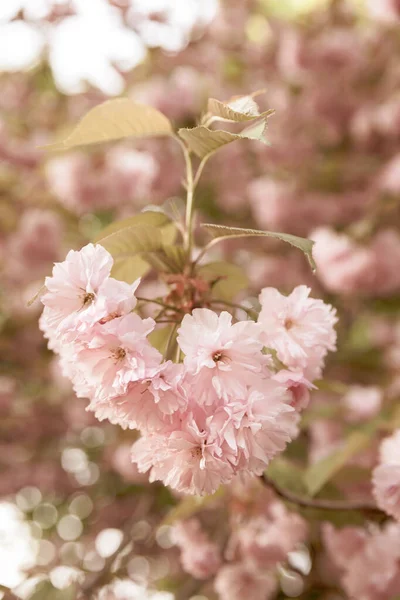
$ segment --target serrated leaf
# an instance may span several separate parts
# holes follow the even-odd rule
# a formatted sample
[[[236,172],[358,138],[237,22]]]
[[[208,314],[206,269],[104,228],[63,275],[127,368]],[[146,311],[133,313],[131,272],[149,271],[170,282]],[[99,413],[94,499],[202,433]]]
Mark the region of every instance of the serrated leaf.
[[[257,93],[255,94],[233,98],[227,102],[222,102],[213,98],[209,99],[208,104],[208,110],[213,116],[224,120],[238,123],[253,120],[261,117],[266,118],[275,112],[272,110],[268,110],[260,113],[257,105],[253,98]]]
[[[135,215],[112,223],[106,227],[95,237],[94,242],[98,242],[109,235],[127,227],[138,226],[143,226],[162,227],[170,223],[171,221],[162,211],[145,211]]]
[[[266,125],[265,119],[247,128],[239,134],[236,134],[221,130],[212,130],[204,126],[200,126],[189,129],[180,129],[178,132],[179,136],[185,141],[191,151],[195,153],[199,158],[204,159],[215,152],[222,147],[237,140],[248,139],[260,141],[266,144],[269,142],[265,139]]]
[[[220,238],[221,240],[236,237],[271,237],[286,242],[302,251],[306,256],[314,272],[316,269],[316,265],[312,253],[312,249],[315,242],[314,241],[289,234],[251,229],[247,229],[234,227],[230,227],[214,224],[202,224],[201,226],[208,230],[215,239]]]
[[[358,431],[351,433],[345,441],[342,447],[325,458],[310,466],[305,472],[304,479],[309,494],[313,496],[319,492],[329,480],[333,478],[353,457],[369,445],[371,438],[371,430],[367,428],[363,431]]]
[[[248,279],[243,270],[236,265],[222,261],[217,261],[201,266],[196,273],[202,278],[209,282],[215,282],[212,288],[212,294],[214,298],[222,300],[230,301],[242,290],[248,287]]]
[[[135,103],[127,98],[117,98],[105,102],[90,110],[66,138],[58,143],[44,147],[51,151],[58,151],[67,150],[79,146],[101,143],[131,137],[142,137],[162,135],[172,135],[173,131],[171,124],[167,117],[153,107]]]

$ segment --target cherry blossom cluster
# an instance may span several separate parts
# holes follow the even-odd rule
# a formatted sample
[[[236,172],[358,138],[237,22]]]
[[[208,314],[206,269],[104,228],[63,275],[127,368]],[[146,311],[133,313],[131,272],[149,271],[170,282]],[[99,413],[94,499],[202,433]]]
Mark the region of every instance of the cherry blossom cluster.
[[[387,522],[381,529],[376,525],[366,529],[349,526],[337,530],[329,523],[324,523],[322,533],[324,544],[335,574],[339,579],[346,593],[347,597],[359,600],[389,600],[398,596],[400,589],[399,567],[400,563],[400,525],[393,522]]]
[[[239,473],[261,475],[270,460],[284,449],[297,433],[298,410],[306,406],[313,379],[320,378],[327,351],[335,349],[335,310],[320,300],[309,298],[309,289],[300,285],[287,298],[271,287],[263,289],[260,296],[261,309],[258,322],[251,320],[236,321],[226,310],[218,313],[208,308],[197,308],[184,316],[177,331],[178,362],[168,360],[150,343],[148,335],[158,326],[153,318],[141,318],[137,312],[135,292],[140,282],[129,284],[110,277],[113,258],[101,245],[88,244],[80,251],[70,251],[64,262],[55,264],[51,277],[46,278],[46,291],[42,297],[44,308],[39,324],[49,341],[49,347],[59,354],[63,372],[72,382],[77,396],[89,399],[88,409],[100,420],[106,419],[125,428],[138,429],[143,436],[133,445],[132,458],[142,473],[150,470],[150,481],[159,480],[181,492],[200,494],[213,493],[221,484],[230,482]]]

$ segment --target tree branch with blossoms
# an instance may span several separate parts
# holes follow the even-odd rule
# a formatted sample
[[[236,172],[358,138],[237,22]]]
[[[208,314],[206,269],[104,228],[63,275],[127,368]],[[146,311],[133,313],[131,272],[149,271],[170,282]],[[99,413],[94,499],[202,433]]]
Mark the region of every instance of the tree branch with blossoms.
[[[140,472],[149,473],[149,482],[160,481],[181,494],[208,496],[243,476],[259,478],[281,498],[303,508],[382,514],[380,509],[369,503],[323,500],[300,496],[278,484],[264,472],[268,466],[298,436],[301,413],[307,409],[314,382],[321,379],[328,353],[336,350],[336,310],[324,301],[310,297],[310,288],[300,284],[287,297],[271,286],[260,290],[257,310],[246,298],[246,278],[236,265],[215,259],[214,248],[227,240],[253,237],[277,239],[303,251],[314,271],[313,241],[289,234],[206,223],[197,229],[196,189],[205,165],[213,154],[228,144],[254,141],[265,143],[267,120],[271,111],[261,112],[251,95],[224,102],[209,100],[207,113],[198,126],[174,132],[169,120],[155,109],[123,99],[108,101],[91,110],[64,141],[49,149],[61,151],[88,144],[147,136],[163,136],[178,141],[184,155],[186,200],[185,216],[172,216],[167,207],[154,207],[106,227],[93,241],[80,250],[69,252],[64,262],[55,264],[52,275],[46,278],[41,300],[44,308],[39,324],[52,350],[58,355],[64,373],[71,381],[78,396],[89,400],[87,408],[100,421],[106,420],[127,430],[139,430],[140,438],[132,444],[131,458]],[[141,292],[147,276],[156,278],[168,288],[164,296],[151,298]],[[210,127],[228,122],[241,131],[235,132]],[[375,476],[388,487],[389,473],[382,471]],[[359,438],[350,438],[350,451],[359,449]],[[104,583],[109,574],[94,580]],[[329,475],[318,480],[322,487]],[[124,543],[129,545],[129,535],[125,535]]]

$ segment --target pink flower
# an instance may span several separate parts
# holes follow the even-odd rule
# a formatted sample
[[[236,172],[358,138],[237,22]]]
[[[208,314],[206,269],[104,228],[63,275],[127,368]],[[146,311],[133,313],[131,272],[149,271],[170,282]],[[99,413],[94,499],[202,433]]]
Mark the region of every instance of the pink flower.
[[[261,291],[260,300],[262,308],[258,319],[262,330],[262,338],[266,346],[275,350],[279,359],[292,369],[312,367],[312,373],[304,373],[308,379],[314,379],[320,376],[324,358],[328,350],[335,350],[336,334],[334,327],[337,320],[335,309],[318,299],[309,298],[310,289],[305,286],[297,286],[289,296],[284,296],[274,288],[265,288]]]
[[[202,529],[200,523],[197,519],[193,518],[192,519],[177,523],[174,527],[172,536],[175,543],[181,550],[181,563],[185,572],[190,574],[197,579],[207,579],[217,572],[221,564],[220,550],[217,544],[211,542]]]
[[[315,242],[313,250],[313,255],[317,265],[317,275],[328,290],[341,293],[353,293],[362,290],[370,289],[374,279],[374,257],[371,249],[357,245],[354,241],[345,234],[340,234],[328,228],[321,227],[313,232],[310,236]]]
[[[251,389],[243,399],[233,400],[220,407],[216,411],[208,420],[210,430],[221,446],[225,444],[229,447],[233,455],[231,459],[234,463],[238,470],[248,471],[260,475],[274,456],[284,450],[286,446],[297,434],[297,425],[298,417],[294,409],[289,405],[290,397],[285,387],[270,379],[262,382],[260,387]]]
[[[378,507],[398,521],[400,521],[400,456],[399,459],[399,464],[383,464],[379,465],[374,469],[372,478],[373,488],[373,493],[377,503]]]
[[[298,411],[304,410],[308,406],[310,399],[310,390],[316,388],[309,380],[305,378],[302,371],[293,371],[284,369],[279,371],[272,376],[272,379],[284,385],[291,394],[292,398],[290,404]]]
[[[376,500],[379,507],[400,522],[400,428],[391,436],[382,441],[380,448],[380,458],[381,464],[376,467],[373,472],[373,492]]]
[[[169,361],[148,369],[147,378],[130,383],[125,394],[100,401],[96,399],[89,405],[88,409],[94,412],[96,417],[101,421],[105,419],[124,428],[139,429],[144,432],[152,432],[179,425],[179,416],[174,414],[186,408],[187,404],[186,393],[182,384],[184,373],[184,368],[182,364],[176,364]]]
[[[264,571],[256,571],[244,563],[233,563],[222,567],[216,576],[214,585],[216,590],[219,595],[220,600],[271,600],[275,595],[277,584],[272,574]]]
[[[188,373],[193,376],[193,383],[196,387],[199,401],[208,404],[214,403],[215,398],[241,397],[246,391],[247,386],[268,374],[267,366],[268,358],[261,352],[263,345],[259,338],[259,329],[253,321],[242,321],[232,325],[232,316],[225,311],[218,315],[210,309],[194,309],[192,315],[185,315],[179,330],[178,342],[185,355],[184,363]]]
[[[382,401],[382,390],[375,386],[355,386],[350,386],[350,388],[343,398],[343,403],[346,409],[346,417],[348,421],[357,422],[367,421],[377,415],[381,409]]]
[[[88,387],[92,389],[95,398],[101,400],[118,396],[127,392],[130,383],[146,379],[161,362],[161,354],[147,341],[147,335],[154,329],[155,323],[152,319],[141,319],[137,314],[131,313],[94,327],[90,338],[82,349],[78,351],[76,358],[79,368]]]
[[[143,437],[134,444],[132,450],[132,460],[137,463],[140,472],[150,471],[149,482],[160,480],[179,492],[202,495],[214,493],[222,483],[227,483],[232,479],[234,472],[229,459],[229,453],[214,440],[210,436],[203,424],[199,425],[192,414],[188,414],[181,422],[180,427]]]
[[[277,563],[286,561],[288,553],[295,549],[297,545],[306,538],[308,531],[307,523],[298,514],[288,512],[283,504],[279,502],[273,502],[269,507],[268,516],[259,515],[253,518],[240,528],[236,536],[236,542],[244,559],[248,560],[256,569],[262,570],[275,567]]]
[[[50,340],[54,340],[58,334],[58,328],[65,319],[88,309],[96,298],[100,287],[110,275],[113,262],[111,255],[100,245],[89,244],[79,251],[69,251],[65,261],[54,265],[52,276],[45,279],[46,292],[41,299],[45,306],[40,323],[41,329]]]
[[[392,435],[384,439],[381,444],[380,449],[380,462],[384,464],[392,464],[396,465],[400,464],[400,429],[397,429]]]
[[[324,523],[322,527],[322,536],[325,547],[330,557],[338,567],[342,569],[347,568],[353,557],[363,549],[367,539],[367,533],[363,529],[349,526],[337,530],[331,523]]]
[[[60,333],[64,341],[85,341],[85,334],[90,334],[91,330],[96,323],[104,324],[114,319],[125,315],[131,312],[136,305],[135,291],[140,283],[140,279],[136,280],[132,285],[109,277],[102,284],[98,289],[95,299],[83,310],[72,314],[64,319],[59,328]]]

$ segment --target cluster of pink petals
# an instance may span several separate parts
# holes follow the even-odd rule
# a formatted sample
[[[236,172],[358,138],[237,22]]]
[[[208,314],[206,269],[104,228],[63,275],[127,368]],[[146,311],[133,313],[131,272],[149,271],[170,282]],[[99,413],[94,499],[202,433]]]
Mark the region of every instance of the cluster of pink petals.
[[[134,311],[136,304],[135,292],[139,281],[129,285],[110,276],[114,259],[101,245],[89,244],[79,252],[70,251],[64,262],[55,264],[52,276],[45,279],[46,292],[41,299],[44,305],[40,325],[52,349],[59,354],[63,373],[71,380],[77,396],[90,399],[88,408],[100,420],[106,419],[124,428],[139,429],[143,436],[132,447],[132,458],[140,472],[150,471],[150,481],[160,480],[180,492],[195,494],[210,494],[240,473],[260,475],[274,456],[282,451],[297,434],[298,411],[307,405],[311,381],[320,375],[326,353],[335,347],[334,310],[321,301],[309,298],[309,289],[301,285],[287,298],[271,288],[264,289],[260,298],[263,306],[258,324],[251,320],[235,322],[228,312],[216,313],[210,309],[200,308],[185,316],[178,331],[177,343],[184,356],[183,364],[165,360],[147,339],[157,324],[152,318],[142,318]],[[278,367],[273,353],[281,362]]]
[[[394,434],[383,441],[380,447],[380,464],[373,470],[373,491],[378,507],[400,522],[400,430],[397,430]]]
[[[390,522],[381,529],[372,526],[368,532],[364,529],[353,527],[346,527],[337,531],[331,524],[325,523],[323,529],[323,540],[329,557],[333,564],[338,570],[341,582],[348,597],[360,600],[391,600],[400,594],[400,579],[399,575],[400,557],[400,525]]]
[[[278,582],[276,575],[277,566],[287,563],[289,553],[296,549],[308,536],[308,525],[301,516],[294,513],[290,513],[281,502],[265,498],[256,513],[235,527],[227,546],[225,556],[230,561],[219,570],[214,583],[215,588],[222,600],[238,600],[244,598],[251,600],[268,600],[275,597]]]
[[[336,349],[336,334],[333,326],[337,322],[336,311],[329,305],[325,304],[322,300],[310,298],[309,295],[311,290],[305,286],[301,285],[296,287],[289,296],[284,296],[274,288],[264,288],[260,294],[261,310],[258,320],[262,330],[262,340],[265,346],[275,351],[278,359],[286,365],[292,371],[300,370],[307,379],[311,381],[320,377],[324,363],[325,356],[328,352]]]
[[[207,579],[215,574],[218,570],[221,564],[221,559],[219,546],[211,541],[202,529],[200,522],[197,519],[193,518],[186,521],[180,522],[174,526],[173,533],[173,539],[175,543],[181,551],[181,561],[184,571],[197,579]]]
[[[316,242],[313,254],[318,267],[318,275],[326,288],[334,293],[353,294],[365,294],[369,296],[383,296],[394,293],[400,290],[400,272],[398,268],[400,257],[400,237],[395,230],[389,229],[379,231],[366,246],[361,245],[344,233],[338,233],[327,227],[321,227],[312,233],[310,237]]]

